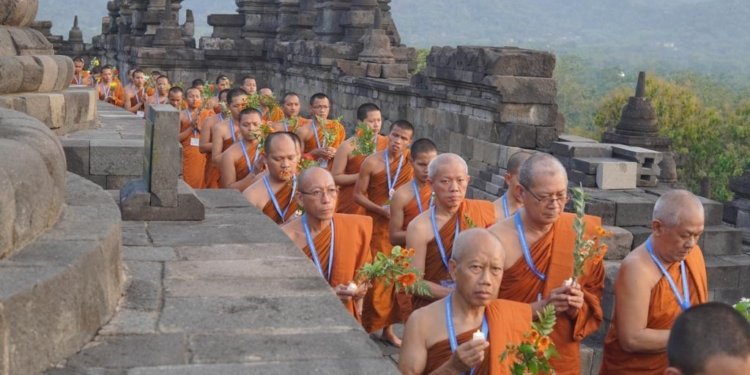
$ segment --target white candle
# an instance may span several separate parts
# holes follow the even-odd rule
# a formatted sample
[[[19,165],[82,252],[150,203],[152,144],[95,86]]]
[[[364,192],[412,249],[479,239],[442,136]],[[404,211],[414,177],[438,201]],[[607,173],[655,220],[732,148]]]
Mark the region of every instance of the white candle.
[[[350,282],[347,287],[347,291],[352,293],[356,292],[356,291],[358,287],[356,283]]]
[[[480,330],[478,330],[473,333],[473,337],[472,340],[480,340],[484,341],[485,339],[485,337],[482,331]]]

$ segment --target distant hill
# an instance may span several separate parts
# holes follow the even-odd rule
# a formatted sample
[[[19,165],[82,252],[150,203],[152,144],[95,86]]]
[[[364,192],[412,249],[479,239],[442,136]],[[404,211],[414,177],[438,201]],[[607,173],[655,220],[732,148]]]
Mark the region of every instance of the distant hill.
[[[511,45],[552,51],[561,54],[579,54],[604,66],[636,66],[648,69],[660,69],[666,64],[675,69],[690,69],[712,75],[729,74],[750,75],[750,27],[745,26],[750,17],[750,1],[744,0],[578,0],[574,1],[542,0],[392,0],[392,13],[404,42],[409,46],[426,47],[434,45]],[[40,0],[39,19],[53,20],[53,33],[66,36],[72,24],[73,14],[77,14],[86,40],[101,32],[101,18],[107,14],[106,0]],[[184,20],[184,9],[192,8],[196,17],[196,36],[207,35],[211,32],[205,21],[209,13],[236,13],[235,0],[208,1],[202,0],[184,0],[181,16]]]

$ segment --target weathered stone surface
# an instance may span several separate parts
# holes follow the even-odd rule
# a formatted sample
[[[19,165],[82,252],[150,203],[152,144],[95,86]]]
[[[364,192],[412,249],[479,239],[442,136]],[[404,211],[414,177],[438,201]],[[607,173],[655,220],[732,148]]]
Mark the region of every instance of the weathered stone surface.
[[[549,78],[540,78],[492,75],[485,78],[483,83],[496,89],[502,97],[503,102],[512,103],[554,104],[556,95],[556,80]]]
[[[12,57],[4,57],[0,57],[0,74],[3,78],[0,82],[0,94],[13,93],[19,92],[22,86],[24,75],[18,73],[23,71],[23,66],[20,60],[14,56]],[[5,47],[4,40],[0,39],[0,49]],[[2,37],[2,30],[0,27],[0,38]],[[12,42],[10,44],[12,47]]]
[[[83,367],[102,364],[108,368],[129,368],[143,366],[158,366],[180,364],[186,364],[188,359],[186,334],[178,333],[174,334],[157,334],[110,336],[104,336],[93,342],[77,354],[68,360],[68,366]]]
[[[610,260],[621,260],[630,252],[633,247],[633,234],[629,231],[620,227],[608,226],[603,226],[604,229],[612,233],[611,237],[602,239],[601,242],[608,245],[608,250],[605,255],[605,259]]]
[[[568,157],[610,157],[612,154],[612,145],[607,144],[584,142],[553,142],[551,146],[551,152],[557,156]]]
[[[143,173],[148,189],[152,196],[154,205],[165,207],[177,207],[177,182],[181,167],[179,144],[173,140],[177,139],[179,127],[179,112],[170,105],[156,105],[149,113],[149,117],[146,122],[145,155],[146,159]]]
[[[726,225],[716,225],[714,226],[705,226],[703,234],[700,238],[698,243],[705,255],[736,255],[742,253],[742,234],[740,230]]]
[[[227,336],[223,335],[196,335],[190,338],[190,345],[194,363],[210,364],[231,362],[236,363],[266,361],[305,361],[319,359],[328,359],[332,362],[342,359],[353,358],[370,358],[377,359],[382,358],[380,351],[372,341],[367,339],[366,333],[359,331],[354,331],[345,333],[279,334],[271,335],[243,334]],[[279,346],[287,349],[283,353],[276,350]],[[328,345],[318,345],[322,342],[330,343]]]
[[[634,162],[627,162],[622,161],[618,162],[602,162],[598,164],[596,174],[596,182],[598,187],[603,190],[618,189],[632,189],[636,188],[636,180],[637,164]]]
[[[65,164],[64,153],[58,139],[43,125],[25,114],[0,108],[0,175],[4,185],[0,201],[0,258],[5,257],[21,245],[29,242],[48,228],[58,219],[64,199],[65,179]]]
[[[158,205],[152,200],[153,196],[146,190],[143,179],[137,179],[126,184],[120,192],[120,203],[123,220],[152,220],[175,221],[190,221],[203,220],[205,217],[205,209],[202,203],[198,200],[192,188],[186,184],[183,180],[177,180],[178,188],[177,203],[175,207],[163,207]]]
[[[90,140],[90,168],[89,173],[93,175],[138,175],[142,172],[143,166],[144,151],[142,141],[138,140],[95,139]]]
[[[536,148],[537,130],[537,126],[522,124],[516,124],[512,123],[510,124],[506,124],[501,127],[499,133],[499,140],[502,145],[525,148],[529,148],[531,149]]]
[[[13,0],[1,0],[0,5],[0,25],[17,26],[28,26],[35,19],[38,8],[38,0],[27,0],[23,1]]]
[[[13,344],[6,353],[8,357],[6,371],[10,374],[30,374],[37,373],[77,351],[111,317],[121,293],[122,275],[120,267],[119,242],[120,235],[119,220],[112,201],[107,198],[105,193],[92,184],[75,175],[67,174],[67,189],[95,198],[80,202],[78,193],[68,202],[66,213],[54,227],[12,256],[0,261],[0,302],[4,308],[1,314],[6,323],[0,326],[0,335]],[[97,233],[79,233],[87,220],[89,228],[99,228]]]
[[[142,367],[131,369],[127,375],[195,375],[208,374],[235,375],[256,374],[279,375],[308,373],[313,368],[316,372],[334,375],[342,375],[357,374],[366,375],[399,374],[393,362],[386,359],[364,359],[338,360],[334,362],[329,359],[316,360],[293,362],[263,362],[243,364],[223,364],[179,366]]]

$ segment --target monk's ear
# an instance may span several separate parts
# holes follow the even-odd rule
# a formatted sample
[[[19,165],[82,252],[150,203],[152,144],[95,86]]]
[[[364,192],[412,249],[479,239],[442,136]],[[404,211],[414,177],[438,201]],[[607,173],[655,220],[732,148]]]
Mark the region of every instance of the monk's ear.
[[[669,367],[665,369],[664,374],[665,375],[683,375],[681,371],[678,369],[674,367]]]
[[[660,220],[656,219],[653,219],[651,225],[653,234],[657,236],[661,234],[664,228],[663,222],[662,224]]]
[[[449,272],[451,276],[451,277],[454,281],[456,279],[457,263],[452,257],[449,261],[448,265],[449,267]]]

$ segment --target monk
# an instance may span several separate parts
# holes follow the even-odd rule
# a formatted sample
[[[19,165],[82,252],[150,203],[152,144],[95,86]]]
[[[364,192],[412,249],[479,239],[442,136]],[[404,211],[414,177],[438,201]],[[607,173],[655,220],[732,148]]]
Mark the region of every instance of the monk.
[[[506,251],[505,276],[498,297],[528,303],[535,312],[541,311],[547,304],[554,304],[557,314],[557,322],[550,336],[561,355],[550,363],[558,374],[580,374],[579,344],[582,339],[597,330],[603,318],[600,301],[604,286],[604,269],[602,259],[593,259],[587,262],[583,276],[574,281],[570,279],[573,273],[575,232],[573,226],[575,214],[563,213],[563,208],[569,199],[567,174],[564,168],[557,159],[548,154],[539,153],[530,157],[522,164],[515,194],[520,197],[523,207],[510,220],[501,220],[490,228],[500,239]],[[585,238],[594,238],[600,226],[600,218],[586,215],[584,219],[586,226]]]
[[[522,163],[532,155],[532,154],[522,151],[512,155],[507,164],[507,171],[504,175],[504,179],[506,187],[505,193],[499,198],[494,201],[494,203],[496,210],[496,217],[500,220],[506,219],[512,216],[522,205],[519,198],[514,194],[517,190],[519,172]]]
[[[389,133],[389,145],[387,149],[368,156],[363,163],[355,186],[354,201],[365,209],[365,214],[373,218],[373,232],[371,244],[373,259],[379,251],[389,255],[392,247],[389,237],[389,226],[388,222],[390,214],[389,201],[397,188],[411,180],[412,176],[412,170],[409,162],[408,147],[414,132],[413,125],[405,120],[398,120],[391,125]],[[399,320],[398,310],[394,302],[394,285],[387,287],[381,283],[375,283],[364,299],[363,325],[366,331],[372,332],[384,327],[381,338],[396,346],[400,346],[400,340],[393,331],[391,325]]]
[[[197,88],[191,87],[186,92],[186,101],[187,109],[180,112],[180,139],[183,149],[183,178],[187,184],[196,189],[204,187],[204,173],[206,161],[206,156],[199,151],[199,139],[202,128],[203,120],[212,114],[212,111],[201,109],[202,100],[201,93]]]
[[[503,278],[505,252],[499,240],[486,229],[475,228],[464,231],[457,237],[449,264],[451,279],[455,281],[455,289],[452,293],[430,305],[415,311],[406,323],[403,344],[399,357],[399,367],[402,374],[470,374],[509,374],[508,366],[498,360],[509,343],[520,343],[525,332],[531,330],[532,312],[528,304],[495,298]],[[472,338],[477,331],[482,332],[485,338]]]
[[[304,214],[283,225],[282,229],[314,264],[321,275],[329,284],[349,312],[357,321],[361,321],[362,301],[367,289],[366,282],[357,286],[354,282],[357,271],[365,264],[371,262],[371,253],[369,248],[372,229],[372,219],[365,216],[334,213],[338,191],[330,172],[320,167],[312,167],[303,171],[298,178],[299,186],[296,199],[299,205],[304,207]]]
[[[156,87],[153,94],[147,98],[145,115],[148,116],[149,108],[151,105],[160,104],[168,104],[168,97],[171,86],[170,82],[168,77],[164,75],[160,75],[155,78]]]
[[[211,115],[204,119],[201,126],[200,143],[199,149],[201,153],[206,154],[206,161],[207,159],[204,175],[204,188],[208,187],[207,184],[208,176],[212,175],[216,172],[211,172],[215,168],[212,162],[212,135],[211,130],[214,125],[224,120],[224,115],[221,110],[221,105],[226,105],[226,100],[229,90],[222,90],[219,94],[219,101],[215,101],[216,105],[210,105],[207,102],[206,107],[210,109],[213,108],[215,114]],[[218,188],[218,184],[214,187]]]
[[[202,79],[194,79],[191,84],[191,87],[198,89],[201,93],[202,94],[203,94],[205,83]],[[205,99],[207,98],[202,98]]]
[[[437,147],[430,139],[420,138],[412,143],[410,150],[410,156],[413,172],[413,178],[411,182],[400,187],[394,194],[390,204],[390,213],[389,230],[390,240],[393,245],[405,246],[406,242],[406,230],[409,223],[420,214],[428,209],[433,205],[432,190],[428,180],[428,165],[438,154]]]
[[[280,131],[295,132],[299,127],[311,124],[309,120],[300,116],[300,108],[301,108],[299,96],[297,93],[289,92],[284,95],[281,108],[284,118],[269,124],[274,131]]]
[[[278,132],[267,136],[264,146],[264,151],[266,155],[265,161],[267,173],[245,190],[243,194],[250,203],[257,208],[262,210],[264,214],[277,224],[282,224],[291,219],[297,209],[297,203],[294,197],[297,190],[297,180],[296,176],[300,155],[300,141],[294,133]]]
[[[671,190],[660,197],[655,204],[652,219],[652,234],[645,242],[634,249],[622,260],[614,286],[615,309],[611,325],[605,340],[604,355],[601,371],[607,374],[663,374],[668,365],[666,350],[670,329],[678,315],[692,305],[702,304],[707,301],[707,279],[704,259],[697,242],[704,229],[704,210],[700,201],[690,192],[683,190]]]
[[[227,95],[227,105],[231,115],[227,118],[214,124],[211,128],[211,155],[207,162],[212,164],[214,168],[207,168],[207,173],[205,183],[206,188],[220,188],[220,183],[221,173],[220,169],[222,153],[238,140],[239,124],[239,114],[246,107],[247,96],[242,89],[236,88],[229,91]]]
[[[669,367],[665,370],[664,375],[692,375],[696,374],[713,375],[743,375],[750,374],[750,325],[744,316],[729,305],[716,302],[710,302],[705,304],[691,307],[677,318],[671,330],[667,346],[667,355],[669,359]]]
[[[113,69],[111,65],[105,65],[101,70],[100,81],[96,86],[99,100],[104,101],[119,107],[122,107],[124,103],[124,90],[121,84],[117,78],[113,76]]]
[[[434,193],[434,205],[414,219],[406,229],[406,247],[416,250],[413,262],[414,267],[423,272],[431,293],[430,297],[415,295],[412,301],[415,310],[446,296],[452,291],[454,281],[450,277],[448,262],[452,253],[453,243],[458,233],[473,226],[485,228],[495,223],[495,211],[491,201],[466,199],[465,196],[470,180],[466,163],[459,155],[447,153],[438,156],[430,162],[428,169],[428,181]]]
[[[78,85],[91,86],[92,80],[90,72],[84,70],[84,60],[81,56],[77,56],[73,58],[74,68],[74,75],[70,85]]]
[[[298,135],[303,142],[304,148],[304,153],[309,154],[313,159],[318,160],[320,166],[325,168],[330,169],[332,165],[332,160],[335,155],[336,150],[343,141],[345,137],[345,130],[341,124],[337,121],[328,119],[331,107],[331,102],[327,95],[320,93],[315,93],[310,100],[311,111],[313,116],[310,125],[304,126],[300,126],[295,133]],[[327,140],[325,133],[333,135],[331,140]]]
[[[241,80],[240,81],[240,87],[246,91],[248,95],[256,94],[257,90],[257,83],[255,77],[247,75],[248,76],[243,76]]]
[[[259,157],[260,153],[259,142],[261,122],[261,115],[258,110],[251,108],[246,108],[240,114],[238,119],[239,125],[240,140],[235,143],[222,153],[220,168],[221,174],[220,187],[239,190],[241,192],[251,185],[255,176],[262,168]]]
[[[145,112],[145,105],[149,95],[153,95],[154,91],[153,89],[148,89],[145,87],[146,81],[145,74],[141,69],[137,69],[133,72],[132,85],[132,89],[125,90],[125,95],[124,108],[132,113],[138,114],[142,117]]]
[[[360,154],[354,155],[359,138],[356,134],[340,145],[335,154],[331,171],[334,177],[335,182],[341,189],[339,196],[338,205],[336,209],[337,212],[353,214],[364,214],[364,209],[353,200],[354,186],[357,180],[362,163],[368,155]],[[382,151],[388,146],[388,137],[379,134],[382,126],[382,119],[381,112],[378,106],[372,103],[366,103],[359,106],[357,113],[357,118],[360,123],[365,123],[372,131],[375,137],[369,142],[375,144],[374,148],[375,152]]]

